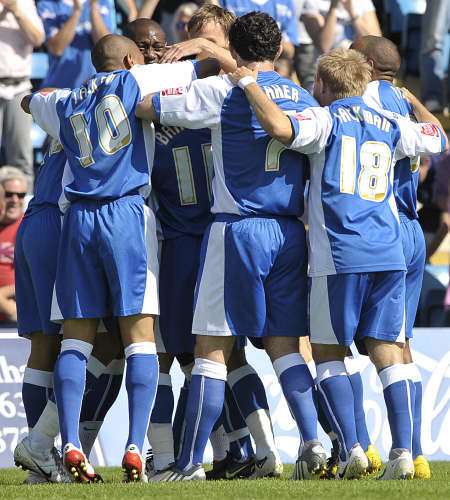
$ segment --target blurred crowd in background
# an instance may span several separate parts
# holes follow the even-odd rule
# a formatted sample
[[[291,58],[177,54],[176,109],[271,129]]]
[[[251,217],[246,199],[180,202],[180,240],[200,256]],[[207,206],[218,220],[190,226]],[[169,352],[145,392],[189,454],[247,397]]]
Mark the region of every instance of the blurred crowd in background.
[[[281,75],[298,80],[305,89],[312,90],[317,56],[337,47],[348,47],[355,38],[366,35],[384,35],[397,43],[403,59],[399,80],[418,94],[430,111],[441,114],[449,129],[448,110],[450,97],[448,72],[450,56],[450,0],[220,0],[184,2],[180,0],[36,0],[0,0],[0,322],[14,322],[16,318],[14,295],[14,269],[13,265],[15,234],[23,213],[27,197],[32,194],[34,174],[45,147],[45,135],[20,108],[20,99],[32,89],[43,87],[78,87],[94,72],[89,53],[96,41],[109,32],[122,33],[127,23],[138,17],[148,17],[160,23],[166,35],[167,46],[187,39],[187,23],[197,8],[204,3],[215,3],[239,15],[255,10],[267,12],[276,19],[283,33],[283,52],[275,68]],[[450,294],[445,295],[448,278],[448,234],[450,226],[450,154],[437,158],[421,158],[421,183],[419,188],[420,220],[428,243],[428,257],[434,265],[427,269],[417,324],[423,326],[440,326],[449,322]],[[166,49],[157,38],[151,41],[155,53]]]

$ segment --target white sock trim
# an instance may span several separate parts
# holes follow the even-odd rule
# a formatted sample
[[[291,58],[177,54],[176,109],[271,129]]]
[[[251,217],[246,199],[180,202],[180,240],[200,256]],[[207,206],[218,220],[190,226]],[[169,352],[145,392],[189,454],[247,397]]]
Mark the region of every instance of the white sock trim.
[[[168,373],[162,373],[160,372],[159,376],[158,385],[172,387],[171,375]]]
[[[95,357],[96,356],[91,355],[88,360],[87,367],[87,371],[92,374],[95,378],[99,378],[105,371],[106,367],[102,362]]]
[[[300,353],[292,353],[280,357],[276,359],[273,363],[273,367],[276,374],[278,378],[287,370],[295,366],[302,365],[306,364],[303,358]]]
[[[79,352],[88,360],[91,355],[93,349],[93,345],[87,342],[76,339],[64,339],[61,343],[61,354],[65,351],[73,350]]]
[[[361,371],[360,361],[359,358],[349,357],[345,357],[344,362],[346,370],[348,375],[352,375]]]
[[[127,359],[131,356],[137,354],[145,354],[149,355],[154,354],[156,355],[156,344],[153,342],[136,342],[138,343],[133,343],[127,346],[124,350],[125,358]]]
[[[409,379],[414,383],[422,382],[422,379],[420,371],[417,365],[413,362],[414,363],[409,363],[405,365],[408,372],[408,379]]]
[[[378,374],[382,384],[383,388],[384,389],[393,384],[397,382],[403,381],[407,381],[408,375],[406,365],[402,364],[395,364],[381,370]]]
[[[28,384],[46,388],[53,388],[53,372],[46,371],[34,369],[32,368],[26,367],[24,372],[23,383],[28,383]]]
[[[220,380],[227,381],[227,368],[224,364],[203,358],[196,358],[194,366],[192,370],[192,375],[198,375]]]
[[[317,373],[317,383],[321,384],[320,383],[328,378],[335,376],[347,376],[347,372],[343,361],[329,361],[331,362],[320,363],[316,365]]]
[[[239,381],[246,377],[246,376],[254,374],[257,375],[256,372],[252,366],[247,363],[241,367],[238,368],[228,373],[227,381],[230,386],[231,387],[232,387]]]
[[[315,360],[310,360],[307,364],[309,370],[314,381],[316,381],[317,376],[317,372],[316,365],[314,361]]]

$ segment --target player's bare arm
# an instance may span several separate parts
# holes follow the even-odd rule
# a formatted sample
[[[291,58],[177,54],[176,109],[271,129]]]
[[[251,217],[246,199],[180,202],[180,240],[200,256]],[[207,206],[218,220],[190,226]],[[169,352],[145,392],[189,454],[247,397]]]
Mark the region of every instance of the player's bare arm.
[[[138,105],[135,112],[136,116],[141,119],[154,122],[159,122],[158,115],[155,110],[153,104],[152,99],[155,94],[150,94],[145,97]]]
[[[294,138],[294,134],[290,120],[284,112],[273,102],[268,98],[256,81],[257,71],[253,71],[245,67],[240,67],[233,73],[229,75],[232,82],[244,89],[247,98],[264,130],[272,137],[285,144],[290,144]]]
[[[402,92],[405,98],[409,101],[413,108],[414,114],[419,122],[428,123],[432,123],[438,126],[446,140],[446,151],[448,148],[448,141],[447,136],[441,123],[437,117],[433,114],[422,104],[420,100],[416,97],[406,88],[401,88]]]
[[[188,56],[198,56],[202,59],[199,63],[199,78],[215,75],[221,70],[225,72],[230,72],[236,70],[236,61],[231,55],[230,51],[222,47],[207,39],[199,37],[187,40],[170,46],[162,58],[161,63],[172,63],[180,60]]]

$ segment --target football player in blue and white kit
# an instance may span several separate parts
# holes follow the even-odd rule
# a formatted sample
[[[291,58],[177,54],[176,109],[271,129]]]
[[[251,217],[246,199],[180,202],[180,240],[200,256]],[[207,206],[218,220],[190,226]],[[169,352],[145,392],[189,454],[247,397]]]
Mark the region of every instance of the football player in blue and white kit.
[[[211,218],[210,212],[212,171],[211,136],[209,129],[194,131],[180,127],[156,126],[155,160],[152,175],[152,187],[158,200],[157,216],[161,225],[162,237],[160,256],[160,315],[157,321],[156,340],[160,369],[159,384],[148,432],[148,437],[152,450],[147,470],[149,476],[173,463],[180,445],[184,415],[188,383],[182,388],[172,431],[173,395],[171,384],[170,370],[175,354],[188,381],[192,367],[195,337],[191,334],[195,283],[199,265],[201,239]],[[229,361],[228,383],[231,389],[227,389],[223,417],[217,421],[210,437],[214,456],[213,467],[206,477],[213,479],[249,476],[254,464],[253,451],[249,429],[256,443],[256,457],[262,459],[270,452],[276,454],[278,467],[282,465],[276,449],[264,386],[255,371],[247,362],[243,348],[234,350]],[[148,19],[137,19],[128,25],[126,33],[141,49],[146,63],[168,59],[172,61],[191,53],[216,58],[224,69],[237,67],[235,61],[230,55],[228,48],[228,31],[235,18],[232,14],[214,5],[204,5],[193,15],[188,26],[189,40],[169,49],[167,59],[164,51],[154,49],[165,46],[165,34],[155,22]],[[233,393],[238,400],[238,406],[234,400]],[[274,472],[266,469],[267,474]]]
[[[307,333],[306,306],[307,294],[305,229],[298,217],[303,213],[303,195],[307,164],[305,157],[286,150],[280,143],[271,140],[262,129],[251,110],[241,89],[235,88],[227,76],[206,79],[201,86],[195,82],[186,90],[179,91],[177,95],[158,95],[153,98],[153,108],[144,103],[141,116],[156,118],[162,125],[183,126],[191,128],[210,127],[214,167],[212,212],[215,216],[203,239],[192,330],[196,337],[195,360],[189,392],[186,413],[187,423],[182,451],[173,469],[155,476],[155,480],[170,481],[204,479],[202,464],[204,449],[211,430],[222,409],[227,375],[226,362],[233,347],[235,335],[262,338],[304,442],[300,459],[306,478],[322,472],[326,459],[325,452],[317,438],[317,415],[313,398],[313,381],[307,365],[298,351],[298,338]],[[247,65],[261,69],[260,81],[268,94],[287,112],[297,112],[317,103],[308,93],[289,80],[281,78],[274,70],[274,61],[280,52],[281,34],[274,20],[265,13],[251,13],[236,20],[231,27],[229,35],[231,51],[238,65]],[[256,464],[256,468],[272,467],[276,456],[269,454]]]
[[[411,400],[414,388],[409,382],[403,359],[405,286],[405,266],[399,222],[390,175],[396,160],[422,153],[439,153],[447,147],[447,140],[438,121],[417,101],[412,102],[418,120],[432,122],[415,124],[399,115],[389,114],[367,107],[362,96],[371,78],[371,67],[363,55],[353,50],[338,49],[320,58],[313,93],[325,108],[311,108],[293,117],[288,117],[268,98],[247,68],[238,69],[232,79],[245,88],[246,95],[266,131],[292,149],[309,154],[311,165],[311,184],[309,196],[309,208],[311,296],[311,342],[316,363],[319,393],[329,413],[341,443],[341,454],[337,478],[357,478],[363,475],[368,465],[367,458],[357,440],[352,387],[343,361],[348,348],[353,341],[364,345],[377,369],[382,382],[392,436],[392,447],[382,479],[413,478],[414,468],[411,452],[412,431]]]
[[[401,231],[407,271],[405,283],[406,287],[406,308],[404,362],[408,370],[408,377],[415,386],[415,396],[412,402],[414,423],[413,427],[412,448],[414,463],[414,478],[429,479],[431,475],[429,464],[422,452],[421,439],[422,385],[420,372],[413,360],[410,348],[410,344],[421,291],[426,257],[426,248],[425,241],[416,210],[417,202],[417,190],[419,179],[419,158],[409,159],[405,158],[399,162],[394,171],[394,193],[401,224]],[[383,37],[366,36],[360,38],[353,43],[352,47],[365,55],[373,67],[372,78],[364,95],[364,100],[369,106],[388,110],[399,114],[408,118],[413,112],[411,103],[406,99],[401,90],[394,85],[393,81],[400,68],[401,62],[397,47],[389,40]]]
[[[158,380],[158,364],[153,335],[153,316],[158,313],[157,280],[158,270],[156,232],[153,213],[144,205],[144,198],[149,194],[153,139],[149,124],[143,124],[133,115],[137,104],[148,94],[158,90],[170,83],[181,86],[188,84],[196,77],[195,66],[190,62],[161,66],[142,66],[143,58],[137,46],[129,39],[115,35],[107,35],[96,44],[92,53],[93,63],[98,72],[80,89],[41,91],[25,98],[22,105],[48,134],[60,140],[65,150],[73,177],[64,190],[71,205],[65,216],[58,255],[56,286],[57,301],[64,320],[64,337],[54,374],[54,382],[66,467],[79,482],[97,481],[98,477],[80,448],[78,425],[85,382],[86,364],[91,352],[96,334],[98,319],[110,315],[118,317],[127,363],[126,383],[129,402],[129,434],[122,464],[128,481],[144,480],[141,452]],[[144,138],[143,128],[150,129]]]

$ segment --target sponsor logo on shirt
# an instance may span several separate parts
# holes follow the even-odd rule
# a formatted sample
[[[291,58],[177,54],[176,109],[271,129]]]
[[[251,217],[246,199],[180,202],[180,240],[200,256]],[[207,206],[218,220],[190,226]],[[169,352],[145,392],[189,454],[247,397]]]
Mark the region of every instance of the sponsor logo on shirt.
[[[177,87],[175,88],[170,88],[162,90],[162,96],[173,96],[182,95],[184,91],[183,88],[184,87]]]
[[[303,114],[301,113],[297,113],[296,115],[295,113],[295,118],[299,121],[311,120],[311,117]]]
[[[421,133],[424,135],[430,136],[439,137],[440,133],[439,134],[439,129],[436,125],[431,123],[426,123],[428,124],[423,124],[421,127]]]

